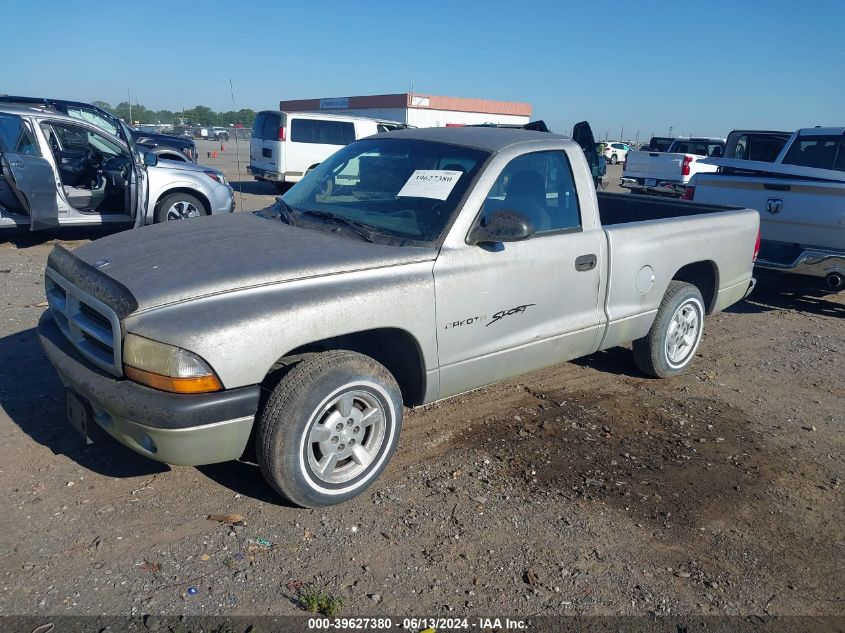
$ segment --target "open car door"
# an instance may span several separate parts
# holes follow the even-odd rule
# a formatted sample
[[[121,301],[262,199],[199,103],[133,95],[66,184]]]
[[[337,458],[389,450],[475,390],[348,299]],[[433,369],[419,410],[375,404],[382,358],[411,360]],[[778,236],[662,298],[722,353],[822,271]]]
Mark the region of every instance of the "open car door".
[[[574,125],[571,138],[583,149],[595,183],[598,188],[606,172],[606,163],[603,157],[599,155],[596,149],[594,136],[588,121],[582,121]]]
[[[0,161],[5,179],[24,209],[30,216],[30,230],[36,230],[58,226],[58,214],[56,178],[52,165],[40,155],[40,150],[34,136],[22,119],[13,115],[0,114],[4,134],[0,134]]]

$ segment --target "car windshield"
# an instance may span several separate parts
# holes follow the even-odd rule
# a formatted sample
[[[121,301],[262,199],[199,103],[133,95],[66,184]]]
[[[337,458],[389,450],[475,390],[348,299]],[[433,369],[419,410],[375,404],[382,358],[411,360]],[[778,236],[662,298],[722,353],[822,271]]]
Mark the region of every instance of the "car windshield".
[[[313,212],[315,218],[328,213],[364,226],[383,236],[419,242],[435,242],[440,239],[464,194],[489,154],[481,150],[448,144],[409,139],[373,138],[352,143],[331,156],[303,178],[282,197],[284,203],[298,215]]]

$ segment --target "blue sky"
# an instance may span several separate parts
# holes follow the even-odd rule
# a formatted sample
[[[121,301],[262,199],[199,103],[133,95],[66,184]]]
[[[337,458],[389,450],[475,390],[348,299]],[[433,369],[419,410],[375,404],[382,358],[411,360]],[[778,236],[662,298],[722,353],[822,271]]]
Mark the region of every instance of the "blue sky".
[[[665,133],[722,135],[738,127],[794,130],[801,126],[845,124],[845,36],[845,4],[832,0],[746,0],[587,2],[438,2],[227,2],[177,3],[154,0],[129,4],[91,0],[84,2],[11,2],[4,7],[0,54],[0,93],[36,95],[118,103],[131,91],[133,101],[158,110],[207,105],[215,109],[231,109],[228,79],[234,80],[236,108],[271,109],[282,99],[404,92],[413,84],[417,92],[531,102],[535,118],[545,119],[555,131],[567,133],[574,121],[589,119],[598,138],[618,137],[623,128],[627,139]]]

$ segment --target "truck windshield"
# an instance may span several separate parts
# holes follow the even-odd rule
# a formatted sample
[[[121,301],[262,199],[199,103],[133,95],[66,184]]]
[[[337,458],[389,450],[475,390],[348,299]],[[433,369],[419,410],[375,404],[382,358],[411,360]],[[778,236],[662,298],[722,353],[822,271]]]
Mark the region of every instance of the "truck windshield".
[[[378,233],[391,237],[423,242],[435,242],[439,240],[463,196],[489,154],[481,150],[448,144],[409,139],[372,138],[352,143],[325,160],[285,194],[282,200],[295,212],[327,212],[369,227]]]

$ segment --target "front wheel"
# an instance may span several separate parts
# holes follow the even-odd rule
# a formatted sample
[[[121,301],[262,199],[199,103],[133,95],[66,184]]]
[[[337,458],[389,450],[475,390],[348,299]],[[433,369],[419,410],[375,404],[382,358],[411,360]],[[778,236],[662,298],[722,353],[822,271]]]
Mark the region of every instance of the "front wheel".
[[[667,378],[681,372],[691,364],[700,342],[703,331],[705,309],[702,295],[696,286],[684,282],[672,280],[662,300],[654,322],[647,336],[633,342],[634,359],[639,369],[645,373],[660,378]]]
[[[194,196],[186,193],[177,192],[166,196],[158,203],[154,216],[155,222],[159,223],[176,220],[186,219],[208,215],[208,211],[204,203]]]
[[[396,447],[401,429],[403,416],[401,392],[395,380],[385,367],[370,357],[350,351],[331,351],[305,357],[284,376],[273,390],[257,419],[256,450],[261,471],[267,481],[277,492],[296,505],[312,508],[337,504],[361,494],[383,471]]]

